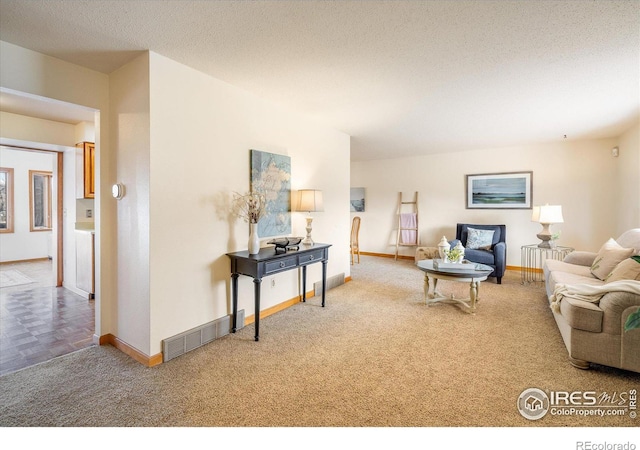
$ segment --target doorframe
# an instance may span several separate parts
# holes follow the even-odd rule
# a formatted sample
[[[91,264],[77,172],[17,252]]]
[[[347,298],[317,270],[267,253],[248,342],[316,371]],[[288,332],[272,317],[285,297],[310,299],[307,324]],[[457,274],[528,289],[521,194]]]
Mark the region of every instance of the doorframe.
[[[64,280],[64,244],[63,221],[63,203],[64,199],[63,190],[63,183],[64,173],[63,169],[64,151],[41,149],[24,145],[18,145],[14,143],[0,142],[1,146],[21,151],[51,154],[56,154],[56,159],[54,163],[56,167],[56,190],[57,188],[56,201],[57,205],[56,210],[56,243],[57,241],[55,283],[56,287],[62,287]]]
[[[58,177],[57,178],[57,238],[57,260],[56,287],[62,287],[64,279],[64,254],[63,249],[64,243],[63,220],[63,197],[63,180],[64,176],[63,163],[64,152],[56,152],[57,156],[56,160]]]

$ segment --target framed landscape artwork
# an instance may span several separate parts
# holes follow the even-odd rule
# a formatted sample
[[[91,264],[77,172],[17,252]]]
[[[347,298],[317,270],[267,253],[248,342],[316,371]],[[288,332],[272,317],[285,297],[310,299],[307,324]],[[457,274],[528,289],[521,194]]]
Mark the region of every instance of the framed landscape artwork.
[[[465,189],[466,193],[466,209],[532,209],[532,171],[522,172],[468,175],[466,175]]]
[[[251,149],[250,154],[251,176],[251,190],[263,193],[266,198],[266,214],[258,221],[258,233],[259,237],[280,236],[291,234],[291,162],[289,156],[275,154]]]
[[[365,188],[350,188],[350,212],[365,212]]]

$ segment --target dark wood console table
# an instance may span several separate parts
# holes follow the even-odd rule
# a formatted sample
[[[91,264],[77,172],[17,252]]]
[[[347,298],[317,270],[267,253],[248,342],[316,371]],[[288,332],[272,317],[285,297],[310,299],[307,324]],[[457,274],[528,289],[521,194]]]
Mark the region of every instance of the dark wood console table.
[[[246,250],[227,254],[231,260],[232,300],[233,307],[232,326],[232,332],[236,333],[237,327],[238,287],[238,275],[245,275],[253,278],[254,286],[255,318],[255,341],[259,341],[260,299],[261,282],[263,277],[301,267],[303,272],[302,301],[306,301],[306,269],[308,265],[318,262],[322,262],[322,307],[325,307],[326,277],[326,268],[328,260],[328,250],[331,245],[316,243],[311,246],[300,245],[299,250],[288,251],[284,253],[276,254],[275,247],[268,247],[260,249],[259,254],[251,255]]]

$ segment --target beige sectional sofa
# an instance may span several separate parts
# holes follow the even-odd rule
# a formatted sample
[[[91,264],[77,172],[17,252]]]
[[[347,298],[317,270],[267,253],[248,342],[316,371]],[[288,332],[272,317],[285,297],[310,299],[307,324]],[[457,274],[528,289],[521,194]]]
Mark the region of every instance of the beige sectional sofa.
[[[599,252],[573,251],[562,261],[548,259],[543,267],[546,290],[554,317],[569,354],[569,362],[576,367],[586,369],[593,363],[640,372],[640,329],[624,330],[624,325],[629,315],[640,308],[640,261],[632,257],[640,254],[640,227],[626,232],[616,239],[611,239],[603,244]]]

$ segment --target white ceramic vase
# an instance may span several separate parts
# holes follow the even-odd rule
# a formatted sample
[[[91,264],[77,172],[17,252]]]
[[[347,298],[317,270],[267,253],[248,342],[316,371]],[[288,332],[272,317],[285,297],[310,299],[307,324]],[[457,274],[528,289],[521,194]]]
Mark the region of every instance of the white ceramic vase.
[[[450,245],[445,236],[444,235],[438,245],[438,249],[440,257],[440,259],[445,260],[446,256],[445,251],[447,251],[450,249]]]
[[[254,255],[258,253],[260,249],[260,242],[257,229],[257,223],[250,223],[250,231],[248,245],[248,250],[249,254]]]

